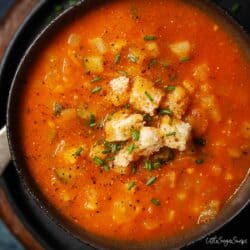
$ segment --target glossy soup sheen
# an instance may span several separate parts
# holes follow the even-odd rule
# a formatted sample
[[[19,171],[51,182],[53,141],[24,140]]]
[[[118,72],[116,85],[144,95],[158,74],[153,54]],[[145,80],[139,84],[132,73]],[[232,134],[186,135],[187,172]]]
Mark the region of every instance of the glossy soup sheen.
[[[174,235],[200,224],[213,220],[237,189],[249,170],[250,154],[250,69],[249,60],[234,39],[221,25],[197,8],[179,0],[157,1],[134,1],[126,0],[107,3],[89,12],[62,29],[42,51],[30,70],[21,109],[21,124],[22,144],[30,172],[45,197],[62,214],[77,225],[98,235],[127,240],[157,239]],[[117,111],[130,114],[143,114],[144,126],[157,128],[161,119],[166,116],[171,119],[178,115],[174,110],[181,113],[176,119],[191,125],[192,131],[183,151],[166,147],[149,155],[145,155],[130,163],[128,167],[120,168],[113,165],[113,158],[120,150],[128,145],[129,154],[135,155],[140,130],[132,130],[130,138],[122,142],[118,141],[107,142],[105,125]],[[183,98],[172,105],[172,109],[160,105],[149,115],[135,107],[129,100],[131,88],[135,79],[151,80],[151,88],[160,90],[165,99],[179,89],[184,90]],[[113,100],[110,80],[117,79],[129,80],[129,88],[117,99]],[[144,92],[149,104],[155,101],[150,90]],[[175,131],[165,137],[177,136]]]

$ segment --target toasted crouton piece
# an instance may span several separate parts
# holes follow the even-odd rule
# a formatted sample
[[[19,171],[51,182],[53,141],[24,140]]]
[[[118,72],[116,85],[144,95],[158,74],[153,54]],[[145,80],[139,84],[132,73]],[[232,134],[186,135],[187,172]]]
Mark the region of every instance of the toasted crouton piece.
[[[131,136],[132,132],[136,129],[138,130],[143,124],[143,116],[139,114],[135,114],[129,115],[127,112],[123,111],[119,111],[112,116],[111,120],[106,122],[105,126],[106,140],[110,142],[120,141],[124,141],[128,140]]]
[[[164,146],[164,135],[161,130],[157,129],[159,128],[149,127],[143,127],[140,131],[140,136],[139,140],[136,145],[137,146],[137,150],[139,150],[140,154],[141,155],[146,156],[150,156],[151,154],[160,150],[160,148]]]
[[[144,78],[137,76],[134,81],[130,97],[130,104],[136,109],[143,112],[153,115],[156,108],[157,109],[158,108],[162,98],[164,96],[164,92],[154,87],[152,82]]]
[[[164,134],[164,142],[165,146],[166,146],[173,149],[177,149],[180,151],[184,151],[186,148],[187,140],[188,142],[191,132],[191,128],[190,124],[181,121],[176,119],[172,119],[168,116],[164,116],[161,121],[160,128]]]
[[[129,148],[125,146],[122,150],[121,149],[115,157],[114,162],[114,167],[117,168],[124,168],[124,169],[132,162],[138,159],[138,155],[134,152],[136,151],[130,153],[128,149]]]
[[[106,97],[114,104],[112,105],[118,106],[123,105],[127,103],[129,99],[129,96],[127,92],[128,91],[129,83],[129,78],[122,76],[121,76],[110,81],[110,84],[111,90],[108,96]]]
[[[186,89],[184,87],[178,86],[173,91],[169,93],[166,99],[162,104],[162,107],[165,107],[170,109],[173,113],[176,118],[181,119],[182,117],[185,113],[188,107],[190,100],[189,96]]]
[[[183,41],[179,42],[173,43],[169,45],[170,50],[180,59],[190,56],[191,50],[191,45],[189,41]]]

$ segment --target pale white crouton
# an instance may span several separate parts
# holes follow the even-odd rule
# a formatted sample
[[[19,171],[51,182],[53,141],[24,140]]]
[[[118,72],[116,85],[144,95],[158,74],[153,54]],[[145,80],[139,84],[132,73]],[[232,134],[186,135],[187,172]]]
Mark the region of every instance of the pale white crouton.
[[[184,151],[186,148],[187,141],[189,140],[191,132],[191,128],[190,124],[181,121],[176,119],[172,119],[168,116],[164,116],[161,121],[160,128],[164,134],[164,142],[165,146],[166,146],[173,149],[177,149],[180,151]]]
[[[146,156],[150,156],[152,153],[157,152],[161,149],[160,148],[164,146],[164,135],[160,129],[152,127],[143,127],[140,131],[140,136],[139,140],[136,144],[137,149],[140,153],[140,155]]]
[[[206,63],[202,63],[204,64],[201,64],[195,67],[193,75],[196,80],[199,81],[203,82],[208,80],[209,76],[210,70],[207,64]]]
[[[105,126],[106,140],[110,142],[119,141],[125,141],[129,139],[130,138],[133,131],[136,130],[140,129],[143,124],[143,116],[139,114],[134,114],[130,115],[126,112],[125,111],[121,111],[116,113],[112,116],[111,120],[106,122]]]
[[[100,37],[96,37],[96,38],[89,40],[89,43],[98,50],[99,53],[104,54],[106,53],[106,47],[102,38]]]
[[[174,90],[169,93],[165,101],[162,103],[162,107],[167,108],[168,108],[172,111],[174,116],[180,120],[185,113],[188,107],[190,101],[189,96],[185,88],[180,86],[177,86]]]
[[[154,111],[159,107],[161,100],[164,95],[164,92],[154,87],[152,82],[144,78],[137,76],[134,81],[130,97],[130,104],[136,109],[143,112],[147,113],[151,115],[154,115]]]
[[[179,42],[173,43],[169,45],[170,50],[180,59],[190,56],[191,50],[191,45],[189,41],[183,41]]]
[[[118,106],[123,105],[127,103],[129,99],[128,91],[129,85],[129,78],[122,76],[111,80],[109,84],[111,89],[107,97],[107,99],[111,101],[113,105]]]
[[[159,56],[159,50],[158,46],[156,42],[147,42],[145,46],[146,50],[148,51],[150,56],[155,57]]]
[[[96,74],[104,72],[103,71],[103,60],[102,56],[89,56],[84,58],[84,64],[86,71],[88,71],[92,73],[96,73]]]
[[[135,152],[133,152],[129,153],[128,147],[125,146],[122,150],[121,149],[115,157],[114,162],[114,166],[115,168],[119,167],[124,168],[128,167],[129,164],[137,159]]]

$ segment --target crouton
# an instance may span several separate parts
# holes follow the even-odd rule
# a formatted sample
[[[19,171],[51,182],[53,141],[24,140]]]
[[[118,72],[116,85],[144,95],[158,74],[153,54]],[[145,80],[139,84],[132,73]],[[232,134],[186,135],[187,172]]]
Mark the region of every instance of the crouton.
[[[169,93],[166,99],[162,104],[162,107],[167,108],[168,108],[172,111],[174,116],[178,119],[181,119],[187,110],[188,106],[190,102],[190,99],[186,89],[184,87],[178,86],[175,89]]]
[[[140,131],[140,137],[136,145],[137,149],[140,153],[140,155],[146,156],[150,156],[152,153],[157,152],[159,151],[162,146],[163,148],[164,142],[164,135],[161,130],[157,129],[159,128],[149,127],[143,127]]]
[[[164,95],[164,92],[154,87],[152,82],[144,78],[137,76],[134,81],[130,97],[130,104],[136,109],[143,112],[147,113],[151,115],[154,115],[154,111],[159,107],[161,100]]]
[[[183,41],[179,42],[173,43],[169,45],[170,50],[180,59],[187,57],[189,57],[191,52],[191,45],[189,41]]]
[[[176,119],[172,119],[168,116],[164,116],[161,121],[160,128],[164,134],[164,145],[170,148],[175,149],[179,149],[177,150],[182,151],[186,150],[186,145],[189,139],[191,132],[191,128],[190,124],[181,121]]]
[[[128,140],[131,136],[133,130],[138,129],[142,126],[143,122],[143,116],[139,114],[135,114],[129,115],[127,112],[123,111],[119,111],[112,116],[111,120],[106,122],[105,126],[106,140],[110,142],[119,141],[124,141]]]
[[[138,159],[138,156],[136,156],[135,151],[130,153],[128,149],[129,148],[125,146],[122,150],[121,149],[115,157],[114,162],[114,167],[117,168],[124,168],[124,169],[132,162]]]
[[[123,105],[127,103],[129,99],[129,95],[127,93],[129,85],[129,78],[122,76],[121,76],[110,81],[109,85],[110,83],[111,90],[108,96],[107,97],[112,103],[113,105],[118,106]]]

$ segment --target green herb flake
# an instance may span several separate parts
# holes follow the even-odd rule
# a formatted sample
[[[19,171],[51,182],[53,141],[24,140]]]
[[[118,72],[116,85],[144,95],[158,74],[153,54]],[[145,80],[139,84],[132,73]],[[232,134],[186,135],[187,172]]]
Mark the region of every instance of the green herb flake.
[[[152,171],[153,170],[153,166],[152,162],[148,161],[147,160],[144,164],[144,168],[149,171]]]
[[[153,163],[153,169],[157,169],[161,167],[161,165],[162,165],[160,160],[159,160]]]
[[[131,154],[132,154],[132,153],[136,147],[135,148],[135,144],[131,144],[128,148],[128,153]]]
[[[155,177],[151,177],[146,183],[146,186],[152,186],[150,185],[154,184],[157,179],[157,177],[153,176]]]
[[[61,104],[57,102],[56,101],[53,105],[53,112],[55,116],[59,116],[61,114],[62,110],[63,109]]]
[[[91,83],[95,83],[101,81],[102,79],[102,77],[98,76],[96,77],[94,77],[91,81]]]
[[[91,93],[93,93],[93,94],[101,91],[102,89],[102,87],[100,86],[95,87],[94,89],[92,89]]]
[[[131,171],[133,175],[137,172],[137,167],[134,165],[133,164]]]
[[[174,86],[167,86],[163,88],[167,91],[174,91],[176,87]]]
[[[172,82],[176,80],[177,79],[177,75],[175,74],[173,74],[169,79],[170,82]]]
[[[184,63],[189,61],[192,59],[188,56],[180,58],[180,63]]]
[[[106,157],[106,162],[112,161],[116,158],[112,157],[108,157],[107,159]]]
[[[153,116],[152,118],[149,114],[145,114],[143,117],[144,120],[148,122],[152,122],[153,120]]]
[[[148,66],[151,67],[155,66],[157,64],[157,60],[155,59],[151,59],[149,62]]]
[[[80,157],[82,152],[83,152],[83,147],[80,147],[76,149],[76,151],[71,155],[74,157]]]
[[[168,154],[168,159],[167,160],[168,162],[174,160],[175,154],[174,156],[174,151],[172,150],[170,150]]]
[[[144,37],[144,41],[151,41],[156,40],[156,37],[152,35],[147,35],[145,36]]]
[[[241,6],[237,1],[236,4],[235,2],[231,8],[232,15],[233,14],[235,14],[240,10]]]
[[[151,200],[152,204],[154,204],[156,206],[160,206],[161,205],[159,200],[155,198],[152,198]]]
[[[156,85],[157,84],[162,83],[162,79],[160,78],[159,78],[155,80]]]
[[[145,94],[147,98],[148,98],[150,102],[154,102],[154,100],[152,96],[146,91],[145,90]]]
[[[105,171],[109,171],[110,169],[111,168],[107,165],[104,165],[103,168]]]
[[[138,141],[140,137],[140,131],[136,130],[132,132],[132,138],[134,141]]]
[[[124,76],[128,76],[128,72],[122,70],[118,70],[117,73]]]
[[[92,113],[90,116],[89,122],[89,126],[92,128],[96,126],[96,119],[94,115]]]
[[[160,109],[159,112],[160,115],[166,115],[173,116],[173,111],[172,111],[169,109]]]
[[[130,191],[134,186],[135,188],[136,183],[134,182],[129,182],[131,183],[128,183],[127,187],[128,185],[127,189]]]
[[[176,135],[176,132],[174,132],[166,134],[167,137],[174,136]]]
[[[200,165],[204,163],[204,160],[202,159],[198,159],[194,162],[198,165]]]
[[[136,63],[138,60],[137,56],[136,58],[132,53],[129,53],[128,56],[128,60],[132,62],[132,63]]]
[[[114,59],[114,64],[118,64],[120,62],[121,58],[121,54],[117,54]]]
[[[103,166],[104,165],[104,161],[102,160],[98,157],[94,157],[94,159],[93,160],[95,164],[99,166]]]

